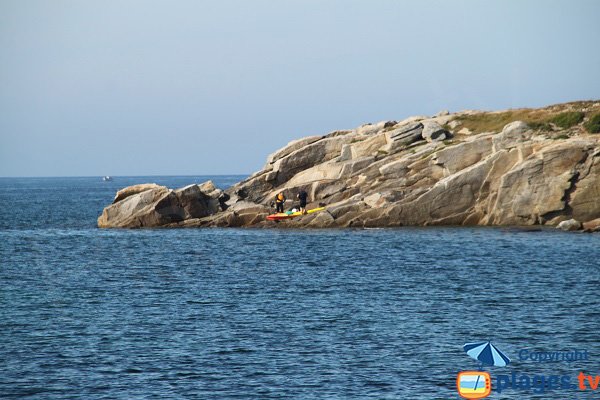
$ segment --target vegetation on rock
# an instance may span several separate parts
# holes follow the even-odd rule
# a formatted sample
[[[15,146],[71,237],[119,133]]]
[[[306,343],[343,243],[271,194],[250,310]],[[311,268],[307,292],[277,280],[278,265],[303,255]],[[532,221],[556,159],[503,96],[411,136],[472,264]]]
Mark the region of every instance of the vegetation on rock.
[[[567,111],[569,112],[564,112],[556,115],[550,119],[550,122],[561,128],[566,129],[578,124],[582,122],[584,118],[585,114],[580,111]]]
[[[591,133],[600,133],[600,113],[598,113],[590,117],[589,121],[585,124],[586,129]]]

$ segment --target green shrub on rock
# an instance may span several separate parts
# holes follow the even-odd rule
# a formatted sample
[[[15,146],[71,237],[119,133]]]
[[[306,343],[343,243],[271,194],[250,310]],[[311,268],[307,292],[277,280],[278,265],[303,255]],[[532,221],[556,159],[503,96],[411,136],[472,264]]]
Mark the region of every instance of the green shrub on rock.
[[[526,122],[531,129],[536,130],[546,131],[550,131],[553,129],[552,128],[549,123],[545,122],[535,121],[528,121]]]
[[[600,133],[600,113],[598,113],[590,117],[589,121],[585,124],[585,128],[591,133]]]
[[[566,129],[578,124],[583,121],[584,117],[585,116],[583,112],[573,111],[565,112],[556,115],[549,121],[561,128]]]

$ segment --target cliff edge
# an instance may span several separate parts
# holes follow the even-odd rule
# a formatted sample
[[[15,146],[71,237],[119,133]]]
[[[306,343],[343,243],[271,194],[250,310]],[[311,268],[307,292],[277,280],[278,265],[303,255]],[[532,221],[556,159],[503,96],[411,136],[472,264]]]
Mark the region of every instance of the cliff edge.
[[[593,220],[600,218],[600,134],[600,101],[587,101],[561,104],[539,109],[521,109],[495,112],[467,111],[452,113],[444,111],[432,116],[418,116],[399,121],[384,121],[350,130],[335,131],[322,136],[312,136],[293,141],[269,156],[263,169],[226,190],[217,189],[211,181],[174,190],[153,184],[137,185],[119,191],[113,203],[105,208],[98,220],[98,227],[208,227],[213,226],[318,227],[388,227],[412,225],[556,225],[572,219],[587,223],[582,225],[596,229]],[[293,200],[301,187],[309,193],[309,208],[325,206],[325,211],[279,222],[267,221],[266,216],[273,211],[270,205],[277,192],[283,191]]]

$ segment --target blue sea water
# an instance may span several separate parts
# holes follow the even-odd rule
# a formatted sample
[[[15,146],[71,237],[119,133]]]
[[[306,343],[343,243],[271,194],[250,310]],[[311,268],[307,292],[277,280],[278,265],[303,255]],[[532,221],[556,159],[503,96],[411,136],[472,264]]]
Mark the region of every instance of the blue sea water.
[[[204,181],[208,177],[118,177],[111,183],[95,178],[0,178],[0,398],[56,399],[73,398],[97,399],[180,398],[217,399],[457,399],[456,378],[458,371],[478,369],[479,365],[462,351],[463,343],[490,340],[513,360],[507,367],[485,367],[492,374],[492,399],[596,399],[600,392],[575,388],[546,390],[507,388],[498,394],[496,378],[501,374],[531,377],[569,376],[571,384],[578,386],[577,374],[600,375],[600,235],[564,233],[553,230],[528,231],[506,228],[416,228],[363,230],[188,229],[99,230],[95,220],[121,186],[152,181],[174,187]],[[538,351],[587,351],[587,360],[546,363],[519,360],[520,350]],[[218,186],[226,187],[242,177],[212,177]]]

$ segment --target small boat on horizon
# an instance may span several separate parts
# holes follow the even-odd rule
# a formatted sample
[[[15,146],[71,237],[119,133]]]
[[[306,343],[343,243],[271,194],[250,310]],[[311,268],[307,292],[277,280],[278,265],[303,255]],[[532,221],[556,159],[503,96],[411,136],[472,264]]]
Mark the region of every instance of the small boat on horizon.
[[[108,181],[112,181],[113,179],[113,178],[109,176],[105,176],[101,178],[103,179],[102,180],[106,182]]]

